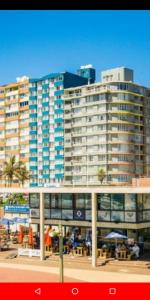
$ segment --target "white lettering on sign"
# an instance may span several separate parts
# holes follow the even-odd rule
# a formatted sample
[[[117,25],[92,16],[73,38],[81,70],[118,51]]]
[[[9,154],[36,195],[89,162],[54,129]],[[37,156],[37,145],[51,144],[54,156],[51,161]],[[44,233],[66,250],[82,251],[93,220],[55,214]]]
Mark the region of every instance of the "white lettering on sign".
[[[27,249],[18,248],[18,256],[28,256],[30,257],[35,256],[40,256],[40,250],[38,249],[31,249],[25,248]]]

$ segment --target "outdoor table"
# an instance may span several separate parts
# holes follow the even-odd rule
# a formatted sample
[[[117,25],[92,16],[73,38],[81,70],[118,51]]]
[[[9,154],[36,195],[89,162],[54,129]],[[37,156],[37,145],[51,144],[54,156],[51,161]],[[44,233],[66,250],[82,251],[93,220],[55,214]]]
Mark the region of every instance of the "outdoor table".
[[[77,247],[77,255],[79,256],[83,256],[83,247]]]
[[[127,251],[125,250],[120,250],[118,253],[120,259],[126,259],[127,257]]]

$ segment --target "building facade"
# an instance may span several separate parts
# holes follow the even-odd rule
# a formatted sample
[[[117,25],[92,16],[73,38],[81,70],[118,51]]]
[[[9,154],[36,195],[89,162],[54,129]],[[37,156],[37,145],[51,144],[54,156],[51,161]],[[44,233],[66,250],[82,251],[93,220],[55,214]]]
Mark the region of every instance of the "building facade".
[[[99,169],[103,169],[105,173],[104,184],[130,184],[133,177],[145,176],[149,176],[150,160],[150,95],[148,89],[133,82],[133,71],[128,69],[121,68],[103,72],[102,77],[102,82],[74,88],[66,89],[64,94],[65,108],[64,116],[65,122],[65,139],[64,143],[65,151],[65,185],[72,186],[85,186],[100,185],[97,174]]]
[[[64,105],[62,96],[65,88],[87,84],[88,79],[65,71],[64,73],[53,73],[38,79],[30,79],[29,84],[29,100],[30,120],[29,124],[30,138],[30,144],[29,155],[30,157],[29,168],[31,175],[30,186],[55,186],[63,184],[64,176]]]
[[[21,77],[23,78],[18,78],[16,83],[8,84],[9,85],[0,86],[0,164],[2,168],[4,162],[8,160],[11,156],[15,155],[16,161],[20,160],[24,162],[29,169],[29,92],[28,77]],[[0,182],[1,186],[5,186],[5,180],[3,177]],[[13,186],[17,186],[19,185],[17,180],[14,179]]]
[[[40,193],[43,192],[44,210],[44,224],[46,225],[57,226],[61,222],[64,227],[64,232],[74,230],[75,228],[79,228],[84,238],[91,228],[92,217],[96,216],[97,237],[98,241],[103,238],[112,231],[117,231],[137,241],[142,239],[146,242],[150,242],[149,234],[150,232],[150,188],[124,187],[82,188],[66,188],[54,189],[34,191],[30,191],[29,201],[31,222],[35,225],[40,223]],[[93,207],[92,200],[95,204],[95,211],[93,216]],[[94,198],[92,197],[94,192]]]

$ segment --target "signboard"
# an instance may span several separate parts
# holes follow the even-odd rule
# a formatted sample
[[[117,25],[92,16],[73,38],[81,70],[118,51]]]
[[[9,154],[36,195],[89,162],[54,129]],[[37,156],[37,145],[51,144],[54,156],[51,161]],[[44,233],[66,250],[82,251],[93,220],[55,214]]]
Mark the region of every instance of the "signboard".
[[[5,206],[4,208],[5,212],[18,213],[29,213],[29,206],[14,206],[10,205],[12,206]]]
[[[27,249],[18,248],[18,256],[27,256],[32,257],[33,256],[40,257],[40,250],[38,249],[31,249],[25,248]]]
[[[81,209],[78,209],[74,210],[74,219],[77,220],[84,220],[85,218],[85,210]]]

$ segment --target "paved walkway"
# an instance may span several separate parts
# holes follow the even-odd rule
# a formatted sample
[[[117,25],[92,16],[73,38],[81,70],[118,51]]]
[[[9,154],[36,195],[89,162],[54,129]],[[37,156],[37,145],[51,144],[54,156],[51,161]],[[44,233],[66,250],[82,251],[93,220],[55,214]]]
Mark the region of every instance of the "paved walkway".
[[[66,282],[68,277],[68,281],[75,281],[96,282],[150,282],[150,273],[149,275],[125,273],[102,271],[102,269],[96,270],[75,269],[73,268],[65,268],[64,273],[66,277]],[[59,268],[57,267],[38,266],[30,264],[26,264],[6,263],[0,263],[0,282],[1,280],[4,269],[9,271],[9,273],[11,269],[12,271],[13,272],[9,274],[15,274],[15,270],[18,271],[18,270],[23,271],[22,274],[27,272],[29,276],[24,276],[24,283],[27,278],[27,282],[28,282],[33,279],[30,272],[34,272],[33,276],[36,272],[40,272],[40,280],[34,280],[37,281],[42,281],[46,280],[44,279],[45,273],[50,275],[48,281],[51,282],[58,281],[58,277],[55,277],[56,275],[58,276],[59,272]],[[19,278],[19,272],[18,275],[18,280],[16,281],[20,282],[21,278]],[[6,280],[7,282],[7,277],[3,276]],[[14,279],[12,275],[12,283]],[[41,279],[43,275],[44,280]],[[52,274],[55,275],[53,278]]]

